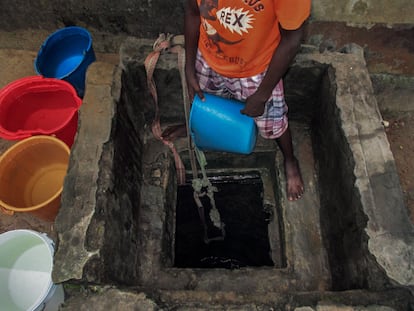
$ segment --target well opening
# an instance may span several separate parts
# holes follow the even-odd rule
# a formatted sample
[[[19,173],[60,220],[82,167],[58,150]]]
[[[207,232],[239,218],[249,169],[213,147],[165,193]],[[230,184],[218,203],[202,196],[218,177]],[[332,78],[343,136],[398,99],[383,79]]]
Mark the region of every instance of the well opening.
[[[270,212],[265,212],[263,208],[263,184],[259,172],[242,172],[238,174],[209,174],[212,185],[217,188],[214,198],[216,210],[212,206],[211,202],[207,196],[200,198],[203,208],[199,208],[194,200],[191,178],[186,185],[178,186],[176,221],[175,250],[175,261],[174,266],[180,268],[220,268],[235,269],[250,266],[275,266],[271,257],[267,225],[270,221]],[[219,217],[213,212],[217,210]]]

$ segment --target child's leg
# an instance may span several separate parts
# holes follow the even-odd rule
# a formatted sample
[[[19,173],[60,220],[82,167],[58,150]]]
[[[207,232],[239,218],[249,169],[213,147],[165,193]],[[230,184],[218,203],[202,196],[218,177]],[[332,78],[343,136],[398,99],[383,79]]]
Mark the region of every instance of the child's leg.
[[[288,127],[287,113],[288,109],[284,97],[283,81],[281,80],[272,92],[272,96],[266,104],[265,111],[263,115],[255,119],[257,125],[261,136],[267,139],[275,139],[284,157],[284,166],[287,183],[286,188],[288,200],[296,200],[300,198],[304,191],[303,183],[298,162],[294,155],[290,130]],[[226,88],[231,93],[234,98],[243,101],[255,92],[263,79],[264,73],[252,77],[236,79],[224,79]]]
[[[286,187],[287,196],[288,200],[296,200],[300,198],[304,191],[304,187],[298,162],[294,155],[291,134],[288,124],[287,113],[288,109],[284,99],[283,81],[280,81],[273,91],[272,96],[268,103],[266,103],[265,111],[263,115],[255,119],[257,125],[261,136],[267,139],[275,139],[284,157],[284,165],[287,184]]]
[[[298,162],[294,155],[292,143],[292,139],[289,126],[282,135],[278,138],[276,138],[276,141],[283,154],[284,158],[284,162],[285,172],[287,183],[287,194],[288,200],[292,200],[291,201],[299,199],[302,195],[304,191],[303,181],[301,175]]]

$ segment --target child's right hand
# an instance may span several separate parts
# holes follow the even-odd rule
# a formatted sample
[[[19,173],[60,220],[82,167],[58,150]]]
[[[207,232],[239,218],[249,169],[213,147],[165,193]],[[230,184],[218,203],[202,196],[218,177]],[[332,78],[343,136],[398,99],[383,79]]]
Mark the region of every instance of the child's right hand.
[[[195,73],[188,73],[186,70],[186,77],[188,92],[189,96],[189,100],[192,102],[194,98],[194,97],[196,93],[203,102],[205,100],[204,95],[200,87],[197,79]]]

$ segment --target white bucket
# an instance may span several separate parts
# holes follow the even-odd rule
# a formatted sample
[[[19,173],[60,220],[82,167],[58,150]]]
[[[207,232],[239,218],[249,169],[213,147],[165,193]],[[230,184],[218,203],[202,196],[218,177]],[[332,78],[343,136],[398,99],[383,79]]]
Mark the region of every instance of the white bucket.
[[[53,265],[53,260],[54,248],[53,241],[45,235],[31,230],[13,230],[0,235],[0,309],[10,311],[28,311],[47,310],[51,311],[58,310],[59,305],[64,302],[64,294],[62,285],[53,284],[51,277]]]

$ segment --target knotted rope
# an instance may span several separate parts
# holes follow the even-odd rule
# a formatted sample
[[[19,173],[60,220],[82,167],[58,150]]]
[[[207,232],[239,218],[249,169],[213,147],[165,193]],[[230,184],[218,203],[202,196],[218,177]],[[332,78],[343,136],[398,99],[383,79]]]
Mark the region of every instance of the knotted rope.
[[[156,85],[153,76],[156,65],[161,54],[167,52],[176,53],[178,58],[178,65],[181,79],[187,134],[187,141],[191,168],[193,176],[192,185],[194,191],[193,195],[204,230],[204,239],[205,243],[215,240],[223,240],[225,236],[224,225],[220,219],[220,215],[215,203],[214,194],[218,190],[211,183],[207,176],[205,168],[207,163],[204,153],[196,147],[192,141],[189,131],[189,120],[190,102],[185,74],[185,59],[184,40],[183,36],[174,36],[170,34],[160,34],[159,38],[154,42],[153,51],[147,57],[144,64],[147,72],[147,83],[151,94],[154,99],[155,109],[155,116],[152,125],[152,131],[154,136],[170,148],[174,156],[177,173],[177,183],[182,186],[185,182],[185,168],[181,159],[172,141],[163,137],[160,124],[160,115]],[[210,238],[208,235],[208,228],[204,214],[204,207],[200,198],[207,195],[210,201],[211,208],[209,215],[213,225],[221,230],[221,236]],[[199,178],[197,168],[196,157],[202,172],[202,178]]]

